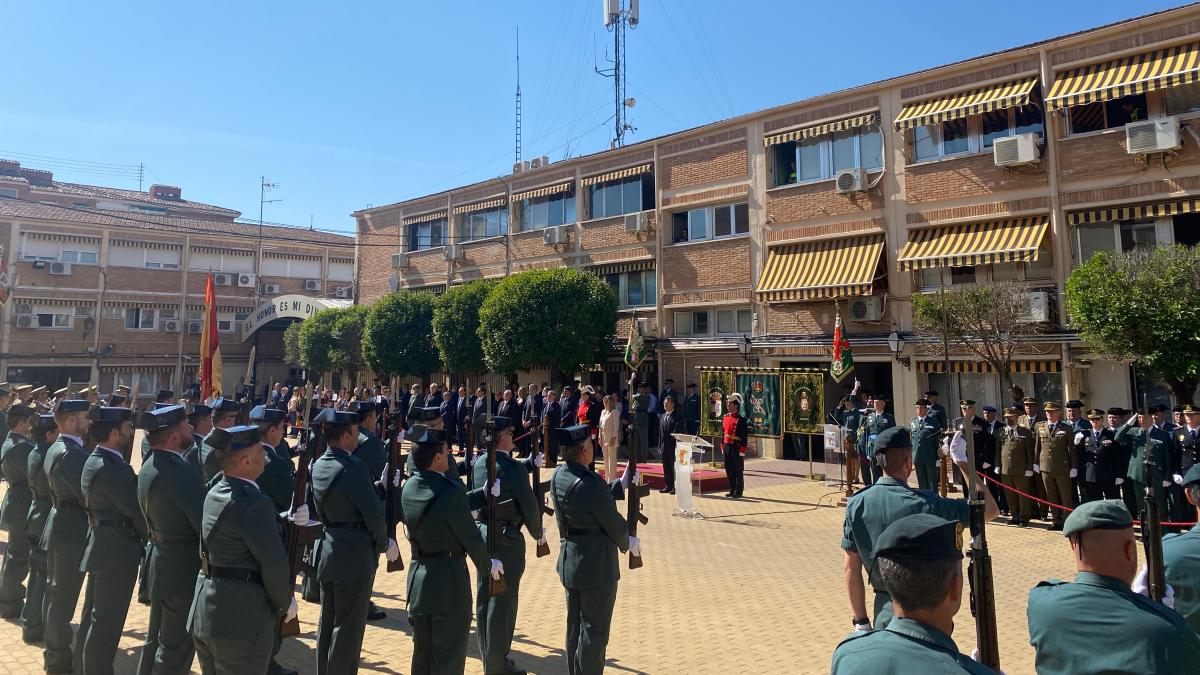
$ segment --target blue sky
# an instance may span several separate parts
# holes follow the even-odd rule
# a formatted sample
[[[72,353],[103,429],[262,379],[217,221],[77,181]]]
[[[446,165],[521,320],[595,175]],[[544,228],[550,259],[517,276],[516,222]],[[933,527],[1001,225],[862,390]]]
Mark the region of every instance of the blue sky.
[[[261,174],[280,184],[266,208],[266,221],[351,231],[353,210],[400,200],[506,173],[513,163],[514,40],[520,26],[525,158],[546,154],[554,161],[605,149],[611,137],[612,82],[593,73],[612,37],[601,27],[601,0],[413,2],[87,2],[82,1],[10,2],[5,10],[6,65],[0,105],[0,155],[53,171],[62,180],[137,188],[127,170],[79,164],[147,165],[147,182],[180,185],[185,197],[235,208],[256,219]],[[639,100],[629,119],[637,128],[633,141],[1178,5],[1179,1],[1045,0],[816,3],[775,0],[642,0],[641,25],[628,33],[628,94]]]

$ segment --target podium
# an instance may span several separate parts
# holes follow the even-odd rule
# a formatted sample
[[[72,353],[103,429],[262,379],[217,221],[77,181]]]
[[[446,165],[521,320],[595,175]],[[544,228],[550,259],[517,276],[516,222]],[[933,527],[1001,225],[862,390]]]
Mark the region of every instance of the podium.
[[[713,445],[702,437],[685,434],[671,434],[676,439],[675,462],[675,488],[677,504],[673,515],[689,518],[703,518],[702,514],[695,507],[692,492],[692,477],[694,462],[694,455],[702,456],[707,451],[712,451]]]

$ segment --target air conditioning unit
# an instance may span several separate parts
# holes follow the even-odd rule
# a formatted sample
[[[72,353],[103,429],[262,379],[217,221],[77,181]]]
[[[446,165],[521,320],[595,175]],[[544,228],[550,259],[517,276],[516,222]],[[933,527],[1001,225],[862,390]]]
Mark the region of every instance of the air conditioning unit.
[[[524,162],[514,162],[512,169],[513,174],[518,174],[523,173],[525,169]]]
[[[306,279],[304,282],[304,291],[320,291],[322,285],[320,280],[314,279]]]
[[[353,287],[340,287],[335,289],[334,297],[340,299],[349,299],[352,297],[352,293]]]
[[[28,303],[20,303],[15,306],[15,314],[32,314],[32,305]]]
[[[65,262],[53,262],[49,264],[49,274],[54,275],[68,276],[71,275],[72,269],[72,264]]]
[[[202,321],[190,321],[186,322],[185,329],[188,334],[202,334]]]
[[[849,310],[850,320],[860,322],[878,321],[882,316],[882,302],[880,296],[868,296],[853,300],[850,304]]]
[[[649,221],[647,213],[635,213],[633,214],[628,214],[624,216],[624,228],[626,232],[637,233],[647,232],[649,228]]]
[[[860,192],[865,192],[867,188],[867,175],[865,170],[861,168],[854,168],[840,171],[836,174],[835,181],[838,194],[846,194]]]
[[[394,274],[389,280],[389,290],[393,292],[399,289],[399,282],[396,276]]]
[[[232,286],[235,280],[234,275],[230,274],[213,274],[213,284],[219,286]]]
[[[529,161],[529,169],[533,170],[542,168],[550,164],[549,156],[540,156],[542,157],[535,158]]]
[[[20,328],[31,328],[36,325],[35,318],[31,315],[16,315],[16,325]]]
[[[242,273],[237,276],[237,287],[247,287],[251,288],[255,286],[255,275],[246,273]]]
[[[408,253],[398,253],[392,255],[392,269],[402,269],[407,268],[409,264],[408,259]]]
[[[1028,305],[1027,314],[1022,318],[1022,322],[1027,323],[1044,323],[1050,321],[1050,300],[1049,293],[1045,291],[1036,291],[1025,294]]]
[[[1034,163],[1040,160],[1039,134],[1034,133],[1027,133],[1014,136],[999,138],[994,141],[994,162],[996,166],[1014,166]]]
[[[1131,154],[1143,154],[1175,150],[1181,148],[1180,127],[1178,117],[1169,116],[1150,120],[1132,122],[1125,125],[1127,152]]]
[[[175,320],[167,320],[160,322],[160,330],[171,333],[175,332],[179,332],[179,321]]]
[[[547,245],[567,244],[569,236],[566,226],[555,226],[544,229],[544,243]]]
[[[264,284],[262,288],[262,295],[276,295],[280,293],[280,286],[277,284]]]
[[[457,244],[450,244],[444,247],[444,256],[446,261],[454,262],[464,260],[464,254],[461,245]]]

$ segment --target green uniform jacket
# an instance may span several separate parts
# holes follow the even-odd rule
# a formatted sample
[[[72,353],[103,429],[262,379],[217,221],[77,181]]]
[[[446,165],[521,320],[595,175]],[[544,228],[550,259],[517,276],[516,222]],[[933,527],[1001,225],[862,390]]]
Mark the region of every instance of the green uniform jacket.
[[[1179,614],[1161,604],[1132,591],[1122,581],[1088,572],[1079,572],[1072,584],[1056,580],[1042,582],[1029,592],[1027,613],[1030,641],[1036,651],[1035,669],[1041,675],[1053,675],[1057,673],[1154,673],[1158,675],[1195,673],[1200,660],[1200,638]]]
[[[449,479],[462,484],[460,476],[459,465],[454,459],[453,455],[449,455],[448,469],[442,474]],[[411,476],[416,475],[418,470],[415,464],[413,453],[409,452],[406,459],[405,474]],[[476,508],[473,504],[472,509]]]
[[[258,571],[263,581],[262,585],[246,581],[200,577],[197,581],[194,600],[189,614],[188,629],[196,638],[236,638],[242,636],[246,623],[278,621],[290,605],[292,590],[288,558],[279,532],[277,514],[271,500],[249,482],[238,478],[224,477],[205,495],[201,533],[210,565]],[[213,529],[226,508],[233,510]]]
[[[28,460],[30,452],[35,448],[31,439],[11,431],[0,449],[0,466],[8,486],[0,507],[0,528],[15,534],[24,532],[32,500],[32,491],[30,483]]]
[[[46,452],[49,448],[49,444],[36,446],[28,453],[27,468],[32,496],[32,500],[25,526],[28,535],[33,543],[39,546],[46,521],[52,506],[50,484],[43,466]]]
[[[847,410],[840,408],[835,413],[835,417],[846,429],[847,438],[851,443],[853,447],[857,448],[857,435],[862,419],[863,415],[862,411],[857,409]]]
[[[561,541],[557,570],[564,588],[583,590],[601,588],[619,581],[620,571],[617,550],[628,551],[629,539],[626,520],[618,511],[615,501],[625,498],[619,479],[606,484],[599,474],[584,465],[569,461],[556,469],[551,485],[551,494],[554,502]],[[570,534],[577,530],[582,534]]]
[[[183,452],[183,456],[187,463],[195,469],[197,475],[201,480],[203,484],[208,484],[203,479],[204,470],[201,455],[204,437],[198,434],[193,433],[193,444]]]
[[[138,501],[146,519],[151,541],[147,571],[151,599],[189,595],[194,591],[200,565],[199,548],[201,520],[205,491],[196,469],[177,453],[167,450],[153,450],[138,474],[137,482]]]
[[[505,452],[496,452],[497,477],[500,483],[500,495],[496,498],[497,508],[497,521],[501,528],[497,540],[502,547],[519,547],[523,553],[525,545],[520,529],[523,524],[535,539],[541,539],[543,532],[540,508],[530,480],[530,471],[528,461],[518,461]],[[474,464],[474,485],[483,486],[487,485],[487,466],[486,455],[481,455]],[[482,534],[486,537],[486,510],[480,513],[480,526]],[[482,497],[486,500],[486,493],[481,493]]]
[[[1064,476],[1069,475],[1070,469],[1079,469],[1079,457],[1074,442],[1075,428],[1067,422],[1061,420],[1052,427],[1048,421],[1039,422],[1035,428],[1035,454],[1040,470],[1045,473]]]
[[[1035,442],[1033,433],[1029,428],[1022,426],[1011,427],[1005,426],[998,432],[999,446],[999,465],[1003,476],[1024,476],[1025,471],[1030,470],[1037,461],[1035,450]]]
[[[933,403],[930,407],[929,415],[935,418],[937,424],[940,430],[947,430],[949,422],[947,411],[943,405],[939,403]]]
[[[869,458],[873,456],[873,446],[876,436],[883,431],[896,425],[891,415],[885,412],[879,413],[871,410],[861,416],[858,437],[859,453]]]
[[[208,444],[206,435],[204,442],[201,442],[198,454],[202,471],[202,478],[204,483],[211,489],[214,485],[214,480],[220,472],[220,467],[215,454],[214,448]]]
[[[359,427],[358,445],[354,452],[354,456],[364,462],[373,480],[379,479],[388,460],[387,452],[381,440],[371,431],[363,427]]]
[[[113,451],[98,447],[86,459],[81,476],[81,485],[90,525],[87,544],[82,561],[81,570],[90,572],[107,571],[138,566],[148,535],[144,517],[138,504],[137,493],[137,480],[131,466]]]
[[[1200,634],[1200,529],[1193,529],[1185,534],[1168,534],[1163,537],[1163,555],[1166,571],[1166,581],[1174,589],[1174,608],[1191,626],[1196,633]]]
[[[910,421],[909,428],[912,438],[912,443],[914,452],[913,457],[914,463],[925,464],[932,464],[938,460],[939,452],[940,438],[943,427],[939,425],[939,420],[931,413],[922,418],[914,416]]]
[[[42,550],[53,551],[56,556],[66,556],[70,560],[81,559],[87,540],[88,526],[87,515],[83,508],[83,494],[81,486],[81,476],[88,454],[84,447],[73,439],[60,434],[57,441],[47,450],[44,467],[55,503],[47,518],[42,540]]]
[[[855,633],[843,639],[833,654],[832,673],[846,675],[864,673],[941,673],[964,672],[976,674],[991,674],[995,672],[958,651],[956,644],[950,636],[935,628],[907,618],[896,618],[889,623],[885,629]]]
[[[409,616],[446,614],[453,611],[470,612],[471,587],[463,552],[472,560],[481,574],[488,574],[489,560],[483,538],[471,519],[467,493],[461,482],[434,471],[419,470],[404,483],[402,491],[402,506],[409,539],[414,550],[407,578]],[[452,551],[453,556],[423,556],[423,554],[439,554]]]
[[[295,481],[294,475],[295,467],[290,459],[277,453],[273,447],[263,443],[268,460],[263,472],[256,481],[260,487],[262,493],[271,499],[278,512],[288,511],[291,507]]]
[[[330,447],[312,465],[312,487],[319,518],[325,527],[317,570],[317,581],[343,581],[367,577],[373,573],[378,564],[379,554],[387,550],[388,539],[383,506],[378,489],[365,462],[342,449]],[[338,524],[357,525],[361,527],[343,527]]]
[[[1153,428],[1151,432],[1151,444],[1156,473],[1152,478],[1145,475],[1143,428],[1134,425],[1124,424],[1115,431],[1114,440],[1123,447],[1122,452],[1131,451],[1132,456],[1127,466],[1127,470],[1120,474],[1139,483],[1155,485],[1156,490],[1161,490],[1163,480],[1168,480],[1172,469],[1170,460],[1171,434],[1160,427]]]

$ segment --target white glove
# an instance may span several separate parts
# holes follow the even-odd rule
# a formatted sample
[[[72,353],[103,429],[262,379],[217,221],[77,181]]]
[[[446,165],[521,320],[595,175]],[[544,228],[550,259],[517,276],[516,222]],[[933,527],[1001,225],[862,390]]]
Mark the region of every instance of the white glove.
[[[547,540],[544,534],[537,540],[536,544],[539,546],[543,546],[547,545]]]
[[[621,488],[628,489],[637,475],[636,465],[631,461],[626,464],[620,479]]]
[[[1027,470],[1023,473],[1025,477],[1032,477],[1035,473],[1031,470]]]
[[[960,434],[956,434],[950,445],[950,453],[956,463],[964,463],[967,461],[966,448],[966,442],[964,437]]]
[[[869,632],[873,630],[873,629],[869,621],[864,624],[856,624],[854,628],[854,632]]]
[[[1176,484],[1181,485],[1183,484],[1183,479],[1181,475],[1179,474],[1174,474],[1173,479]]]
[[[495,497],[499,497],[501,492],[500,485],[500,481],[497,479],[490,484],[489,492],[491,496]]]
[[[991,468],[991,466],[989,463],[985,462],[982,463],[982,468],[985,470]]]
[[[935,466],[936,468],[940,468],[941,464],[941,460],[940,459],[935,461]]]
[[[1131,586],[1131,590],[1136,593],[1149,597],[1148,578],[1148,566],[1143,566],[1136,577]],[[1167,583],[1161,603],[1169,608],[1174,609],[1174,595],[1173,588]]]
[[[393,562],[400,557],[400,552],[397,543],[394,539],[388,539],[388,546],[385,555],[388,562]]]
[[[1078,470],[1075,468],[1071,468],[1069,472],[1069,478],[1076,478],[1078,475]]]
[[[499,581],[504,572],[504,567],[502,561],[495,559],[491,559],[490,564],[490,575],[493,580]]]
[[[545,467],[545,456],[543,452],[538,452],[534,457],[532,461],[533,465],[539,469]]]
[[[379,482],[386,486],[388,478],[389,472],[389,464],[385,463],[384,467],[379,477]]]
[[[996,466],[997,467],[993,467],[993,472],[994,474],[999,475],[1000,473],[1000,467]]]
[[[293,524],[300,525],[306,525],[309,521],[309,509],[307,504],[302,504],[292,511],[287,517]]]
[[[1128,419],[1125,424],[1129,426],[1133,425],[1137,422],[1138,414],[1137,412],[1134,412]]]
[[[940,447],[941,455],[945,456],[949,456],[951,454],[951,450],[948,444],[948,442],[944,442]]]
[[[1038,473],[1040,473],[1040,467],[1038,464],[1034,464],[1032,467],[1033,472]]]
[[[400,487],[403,473],[402,469],[396,469],[393,476],[392,485],[395,487]]]
[[[1118,477],[1115,480],[1115,485],[1119,486],[1123,484],[1124,482],[1124,478]]]
[[[629,536],[629,552],[636,557],[641,557],[640,539],[635,536]]]
[[[1085,437],[1084,433],[1080,431],[1075,434],[1073,442],[1077,444],[1081,443]]]
[[[284,618],[285,622],[290,622],[298,617],[298,605],[294,595],[292,595],[290,599],[290,603],[288,608],[285,613]]]

